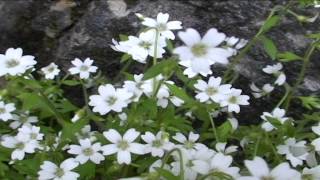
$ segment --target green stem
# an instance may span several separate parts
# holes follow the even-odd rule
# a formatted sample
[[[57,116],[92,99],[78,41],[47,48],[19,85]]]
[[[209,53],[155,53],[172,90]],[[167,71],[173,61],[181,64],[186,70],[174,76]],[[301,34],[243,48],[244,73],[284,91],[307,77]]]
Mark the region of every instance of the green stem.
[[[285,83],[285,91],[286,91],[284,96],[282,98],[278,103],[276,106],[276,108],[281,106],[283,103],[287,98],[291,90],[291,88],[289,84],[287,83]]]
[[[297,90],[299,86],[302,82],[304,79],[305,73],[308,66],[310,62],[310,59],[313,53],[316,49],[316,45],[319,40],[318,38],[316,41],[311,44],[306,52],[306,53],[303,59],[303,64],[299,74],[296,82],[291,90],[288,95],[285,108],[287,110],[289,109],[292,98],[292,97]]]
[[[184,171],[183,158],[181,150],[177,148],[175,148],[171,150],[167,153],[166,154],[164,158],[160,167],[162,170],[164,167],[164,166],[168,161],[170,156],[176,151],[177,151],[180,159],[180,173],[179,175],[181,180],[184,180]]]
[[[254,151],[253,158],[257,156],[258,149],[260,144],[261,138],[261,133],[258,138],[257,139],[257,140]]]
[[[229,65],[227,70],[225,72],[223,78],[224,83],[226,83],[229,79],[233,72],[233,70],[235,67],[240,61],[247,53],[256,43],[259,39],[261,35],[265,33],[264,29],[264,25],[262,25],[258,32],[254,37],[253,39],[249,41],[249,42],[239,53]],[[275,14],[279,9],[279,7],[277,6],[273,8],[268,16],[268,17],[265,22],[266,22],[275,15]],[[233,78],[232,81],[235,81],[236,79],[237,78]]]
[[[41,96],[43,100],[52,112],[57,119],[57,122],[62,126],[64,126],[65,122],[64,118],[63,117],[57,110],[54,105],[50,100],[41,90],[30,87],[30,89],[31,89],[36,92]],[[28,77],[33,80],[37,83],[38,83],[35,79],[30,73],[28,76]]]
[[[132,62],[132,61],[130,58],[129,61],[128,59],[125,65],[124,65],[116,77],[114,78],[115,82],[118,82],[123,74],[128,68],[131,64]]]
[[[271,148],[276,160],[277,160],[277,163],[281,163],[281,158],[280,158],[278,153],[274,145],[270,139],[269,134],[270,133],[265,132],[265,136],[267,140],[269,145],[271,145]]]
[[[219,179],[221,179],[232,180],[233,178],[229,175],[222,172],[212,172],[208,174],[203,176],[200,178],[198,179],[200,180],[204,180],[208,178],[213,176],[214,178],[215,176]]]
[[[83,81],[84,80],[80,80],[81,86],[82,84],[82,89],[84,97],[85,103],[85,107],[88,114],[92,114],[91,113],[90,109],[88,105],[89,103],[89,99],[87,91],[87,87],[86,89],[85,84]]]
[[[212,117],[208,110],[207,111],[210,121],[214,135],[215,138],[217,142],[220,142],[219,139],[216,127]]]

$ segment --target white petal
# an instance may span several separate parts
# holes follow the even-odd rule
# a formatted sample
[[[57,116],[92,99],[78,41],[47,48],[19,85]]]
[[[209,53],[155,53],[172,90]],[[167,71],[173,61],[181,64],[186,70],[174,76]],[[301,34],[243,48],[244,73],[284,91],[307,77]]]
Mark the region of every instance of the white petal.
[[[131,162],[131,154],[127,151],[119,151],[117,155],[117,160],[119,164],[124,164],[122,163],[126,164],[130,164]]]
[[[103,155],[110,155],[115,153],[119,150],[118,149],[116,144],[107,144],[109,145],[105,145],[101,147],[102,152],[103,150]]]
[[[69,171],[77,167],[79,164],[77,161],[74,160],[76,159],[70,158],[65,160],[61,163],[60,168],[61,168],[65,170]]]
[[[269,170],[268,166],[265,161],[261,158],[260,157],[256,157],[251,161],[247,160],[245,161],[245,165],[252,175],[258,177],[263,177],[268,175],[269,174]]]
[[[223,42],[225,40],[226,36],[224,33],[219,33],[216,28],[212,28],[210,29],[209,29],[202,39],[202,42],[212,47],[216,47],[217,46]]]
[[[123,139],[129,142],[133,142],[140,134],[141,133],[137,131],[133,128],[132,128],[128,130],[127,130],[123,137]]]
[[[179,32],[178,35],[180,38],[186,45],[191,47],[192,46],[197,43],[201,41],[201,39],[200,34],[194,29],[190,28],[188,29],[184,32]]]
[[[118,141],[122,140],[122,138],[120,134],[115,130],[114,129],[110,129],[110,130],[103,132],[103,134],[106,138],[107,139],[111,142],[113,143],[117,143]]]

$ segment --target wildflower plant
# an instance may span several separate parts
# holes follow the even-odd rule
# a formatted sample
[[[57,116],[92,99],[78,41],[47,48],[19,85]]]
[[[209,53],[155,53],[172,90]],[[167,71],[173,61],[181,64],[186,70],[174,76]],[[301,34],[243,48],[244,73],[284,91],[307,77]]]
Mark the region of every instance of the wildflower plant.
[[[123,67],[117,77],[104,77],[93,59],[86,57],[83,61],[77,57],[70,59],[69,69],[65,71],[53,62],[44,67],[37,67],[37,57],[25,54],[21,48],[10,48],[0,56],[0,77],[6,80],[0,92],[0,179],[119,179],[123,178],[185,180],[226,179],[289,180],[293,179],[316,180],[320,178],[320,96],[298,96],[297,90],[304,78],[305,70],[314,54],[320,50],[320,34],[308,34],[311,43],[304,55],[298,55],[293,52],[279,52],[273,40],[268,37],[268,31],[280,25],[280,20],[286,16],[295,16],[290,8],[298,4],[294,1],[286,5],[275,7],[254,37],[247,40],[228,35],[215,28],[211,28],[202,35],[196,29],[184,27],[182,21],[172,20],[168,13],[160,13],[154,18],[137,14],[142,30],[136,35],[121,36],[120,40],[113,39],[111,48],[118,52]],[[263,43],[266,53],[274,61],[260,70],[273,78],[271,82],[266,82],[262,85],[258,82],[247,83],[247,89],[241,89],[235,85],[238,75],[235,66],[253,46]],[[243,108],[256,108],[251,104],[258,98],[264,101],[277,98],[269,96],[277,89],[285,94],[270,106],[266,106],[255,124],[245,125],[242,118]],[[292,61],[300,61],[303,65],[295,82],[286,82],[285,66]],[[75,105],[72,99],[65,98],[66,89],[82,90],[83,105]],[[296,114],[290,111],[292,101],[300,102],[300,108],[305,109],[304,113]],[[133,74],[130,70],[131,63],[143,67],[139,73]],[[319,6],[318,1],[301,1],[301,6]],[[217,75],[216,64],[224,68],[223,74]]]

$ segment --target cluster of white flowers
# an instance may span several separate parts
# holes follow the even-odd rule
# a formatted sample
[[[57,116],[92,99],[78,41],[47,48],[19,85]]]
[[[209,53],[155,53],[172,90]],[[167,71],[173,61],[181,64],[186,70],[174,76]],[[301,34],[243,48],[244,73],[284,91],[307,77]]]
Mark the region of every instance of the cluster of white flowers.
[[[198,80],[194,87],[198,90],[198,94],[196,95],[196,99],[197,99],[201,102],[208,102],[208,103],[212,102],[220,104],[221,107],[228,107],[228,112],[234,112],[239,113],[240,111],[240,106],[238,105],[249,105],[249,96],[245,95],[241,95],[242,90],[238,89],[232,88],[232,85],[228,84],[221,84],[222,79],[219,77],[216,78],[212,76],[210,77],[209,78],[208,83],[202,80]]]
[[[45,153],[51,151],[65,152],[66,158],[59,161],[54,158],[46,157],[53,161],[41,159],[42,163],[38,172],[38,180],[74,180],[81,177],[77,168],[87,163],[98,165],[107,160],[114,160],[113,164],[126,165],[132,165],[138,156],[152,157],[153,163],[149,168],[149,173],[156,173],[157,168],[162,168],[176,176],[183,174],[185,180],[195,180],[211,174],[217,174],[228,179],[247,180],[320,180],[320,167],[316,156],[320,155],[320,123],[311,127],[313,132],[309,140],[296,138],[295,136],[283,135],[280,142],[276,143],[273,150],[279,161],[273,169],[269,169],[267,162],[255,152],[253,160],[244,160],[244,164],[248,171],[242,171],[232,156],[241,148],[244,149],[255,142],[245,136],[240,142],[239,148],[235,142],[230,142],[216,138],[216,142],[207,146],[201,143],[203,139],[199,134],[191,132],[187,135],[179,132],[177,128],[161,126],[157,131],[150,129],[142,134],[130,126],[130,113],[127,109],[131,103],[137,105],[143,98],[148,99],[154,98],[161,111],[169,106],[184,108],[183,104],[189,104],[180,98],[171,88],[176,84],[163,74],[147,79],[144,74],[134,74],[132,80],[126,80],[122,84],[98,84],[98,93],[87,97],[85,92],[86,99],[88,104],[72,113],[70,120],[79,129],[74,134],[74,139],[64,139],[61,130],[52,142],[48,143],[50,137],[45,137],[46,129],[36,126],[39,120],[37,116],[32,116],[33,112],[19,110],[20,103],[4,103],[8,100],[0,99],[0,120],[15,132],[0,136],[0,144],[4,147],[11,149],[11,165],[31,154],[38,152]],[[229,63],[229,58],[237,54],[239,50],[247,44],[246,40],[233,37],[228,37],[214,28],[209,29],[203,37],[194,29],[190,28],[183,32],[178,32],[179,37],[185,45],[173,49],[173,53],[178,55],[180,65],[185,67],[184,74],[191,78],[200,75],[207,77],[207,81],[200,79],[192,79],[191,88],[195,88],[195,99],[203,103],[218,107],[207,114],[216,118],[220,113],[228,114],[227,120],[228,126],[222,127],[233,132],[239,127],[238,120],[232,116],[240,111],[240,106],[249,105],[249,96],[242,94],[242,90],[234,88],[231,84],[223,84],[221,77],[208,76],[212,73],[211,66],[217,63],[225,65]],[[127,40],[119,41],[113,40],[112,49],[130,55],[132,59],[141,63],[147,63],[147,57],[162,58],[169,41],[175,39],[175,34],[171,31],[182,29],[181,21],[169,21],[169,14],[159,13],[155,19],[138,15],[146,29],[137,36],[129,36]],[[20,76],[30,79],[27,73],[35,70],[36,61],[33,56],[24,56],[21,48],[9,48],[5,54],[0,54],[0,76]],[[54,62],[45,67],[41,68],[41,73],[48,83],[55,78],[61,83],[70,75],[76,75],[75,79],[80,81],[86,91],[85,83],[95,82],[92,73],[96,73],[98,69],[94,64],[94,60],[87,58],[83,61],[75,57],[66,77],[61,79],[57,77],[61,71]],[[263,121],[261,126],[265,134],[280,131],[283,125],[295,125],[293,119],[286,116],[286,111],[277,107],[270,112],[265,112],[260,116]],[[271,93],[275,87],[285,85],[286,79],[282,64],[278,63],[274,65],[263,68],[263,72],[277,77],[273,84],[266,83],[260,89],[253,82],[250,86],[254,97],[259,98]],[[101,133],[93,130],[89,124],[83,124],[79,123],[85,115],[97,117],[94,113],[105,115],[113,113],[112,121],[120,119],[119,126],[110,126]],[[196,120],[192,109],[188,109],[184,116]],[[169,161],[164,162],[166,155],[170,156]],[[257,142],[255,151],[257,151],[260,142]],[[281,162],[281,158],[285,159],[289,162]],[[214,134],[216,130],[212,121]],[[143,177],[135,179],[148,179]],[[92,112],[88,106],[92,107]]]
[[[36,148],[37,149],[42,149],[42,148],[39,143],[43,138],[44,134],[40,133],[40,127],[24,125],[22,127],[18,129],[18,134],[15,136],[6,136],[6,135],[2,137],[1,145],[8,148],[14,149],[11,155],[11,159],[14,161],[15,160],[20,160],[24,159],[25,155],[25,153],[35,153]]]
[[[262,127],[266,132],[271,131],[275,128],[269,120],[277,120],[275,121],[282,123],[280,124],[284,124],[289,118],[285,117],[285,111],[284,109],[276,108],[270,113],[265,111],[261,117],[264,121],[262,125]]]
[[[115,40],[113,40],[114,45],[110,46],[115,50],[121,52],[127,53],[132,56],[132,59],[137,61],[141,63],[146,63],[147,57],[149,56],[158,58],[162,58],[165,51],[166,43],[166,39],[175,39],[175,36],[171,30],[175,30],[182,29],[181,22],[179,21],[169,21],[168,23],[169,18],[169,14],[165,13],[159,13],[156,20],[151,18],[145,17],[138,15],[143,20],[142,24],[150,28],[149,30],[140,33],[138,37],[134,36],[129,36],[127,40],[118,42]]]
[[[277,64],[271,66],[269,65],[262,69],[264,73],[270,74],[276,77],[276,79],[274,83],[270,84],[268,83],[263,85],[262,89],[257,87],[253,82],[250,86],[250,87],[253,92],[252,93],[255,98],[259,98],[263,96],[267,95],[273,91],[276,85],[277,86],[282,86],[286,81],[286,76],[283,71],[280,71],[283,69],[283,65],[281,63],[277,63]]]
[[[154,78],[147,80],[143,80],[143,74],[138,75],[134,75],[134,81],[129,80],[124,82],[123,88],[115,88],[112,84],[101,85],[98,89],[99,94],[90,96],[90,100],[89,105],[93,107],[93,112],[98,112],[103,116],[111,111],[120,112],[132,102],[137,102],[144,93],[147,97],[151,97],[156,90],[154,88],[157,82],[163,81],[163,76],[160,75]],[[158,101],[157,102],[158,106],[160,106],[164,108],[168,106],[169,100],[176,106],[180,106],[184,101],[175,96],[171,96],[169,89],[164,83],[173,84],[175,83],[171,81],[166,81],[161,84],[156,95]]]

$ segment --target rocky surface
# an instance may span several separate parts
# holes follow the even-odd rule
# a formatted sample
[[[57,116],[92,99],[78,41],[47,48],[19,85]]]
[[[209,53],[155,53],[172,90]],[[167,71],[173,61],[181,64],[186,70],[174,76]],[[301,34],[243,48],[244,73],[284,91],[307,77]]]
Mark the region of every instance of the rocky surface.
[[[36,55],[40,67],[54,61],[65,69],[69,67],[70,61],[76,57],[83,58],[90,57],[96,61],[99,67],[103,69],[107,76],[112,77],[117,74],[120,67],[119,60],[121,54],[113,51],[109,46],[111,39],[116,37],[120,34],[136,34],[139,29],[139,21],[133,13],[137,12],[153,18],[158,12],[168,12],[172,19],[182,20],[184,27],[193,27],[203,33],[212,26],[229,35],[249,39],[253,37],[267,16],[271,8],[278,4],[284,4],[284,0],[271,1],[267,0],[256,1],[246,0],[237,1],[229,0],[222,1],[218,0],[102,0],[61,0],[57,1],[45,0],[40,1],[36,0],[0,0],[0,52],[4,52],[9,47],[22,47],[26,53]],[[310,41],[303,36],[307,32],[314,32],[320,29],[320,23],[319,19],[313,24],[300,24],[291,16],[287,16],[281,23],[280,27],[268,33],[270,38],[275,40],[278,47],[281,51],[292,50],[302,55]],[[258,84],[262,84],[271,80],[261,72],[261,68],[267,64],[273,63],[263,50],[261,45],[257,45],[241,62],[237,68],[241,75],[239,86],[244,89],[248,89],[248,83],[253,80]],[[320,53],[312,57],[312,61],[303,85],[300,89],[299,93],[307,93],[320,94]],[[294,63],[285,67],[289,83],[295,80],[300,67],[299,63]],[[316,9],[311,8],[301,13],[312,15],[316,13]],[[282,93],[281,89],[278,94]]]

